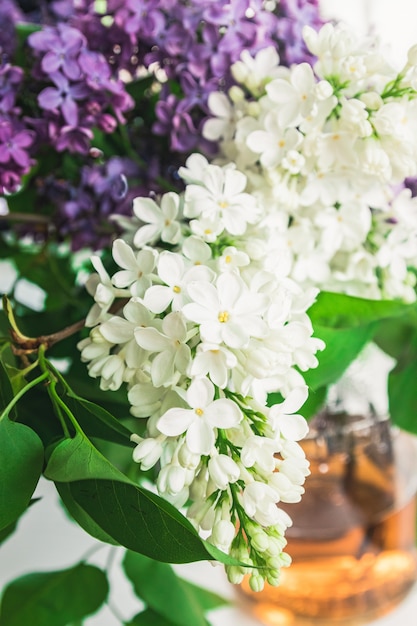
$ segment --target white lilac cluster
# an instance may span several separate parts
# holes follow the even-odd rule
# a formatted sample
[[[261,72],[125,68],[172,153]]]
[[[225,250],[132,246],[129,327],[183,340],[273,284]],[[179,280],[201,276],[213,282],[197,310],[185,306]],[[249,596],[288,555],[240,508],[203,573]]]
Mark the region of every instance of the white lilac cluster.
[[[132,415],[147,419],[145,435],[131,437],[136,444],[132,457],[145,471],[158,464],[157,486],[159,493],[179,507],[186,506],[188,516],[211,543],[250,567],[227,567],[229,579],[238,583],[249,570],[252,589],[261,590],[265,578],[272,584],[278,584],[280,568],[291,560],[284,552],[285,531],[292,520],[278,504],[299,502],[309,466],[299,442],[308,430],[305,419],[297,413],[307,399],[307,388],[301,372],[318,365],[314,354],[325,346],[314,336],[307,310],[316,297],[317,289],[304,289],[286,275],[280,261],[280,244],[268,237],[269,213],[246,188],[248,178],[232,164],[218,167],[195,153],[180,172],[186,184],[185,194],[165,193],[160,199],[136,198],[134,204],[135,217],[127,221],[126,240],[118,239],[113,244],[113,258],[120,269],[110,277],[98,257],[92,258],[97,273],[89,277],[88,288],[96,301],[87,319],[91,334],[78,345],[91,377],[99,377],[102,389],[115,390],[126,383]],[[266,399],[271,391],[279,391],[285,400],[269,407]]]
[[[375,299],[415,300],[415,269],[417,265],[417,201],[404,186],[404,178],[417,176],[417,45],[409,51],[406,65],[398,72],[391,68],[375,41],[360,41],[345,27],[328,23],[317,32],[307,25],[303,32],[307,47],[317,58],[314,68],[305,62],[288,68],[280,66],[277,52],[271,48],[260,51],[254,59],[245,52],[231,70],[240,86],[233,86],[228,93],[211,93],[209,104],[214,117],[206,123],[202,133],[207,139],[220,140],[221,152],[219,163],[233,160],[248,179],[247,189],[265,215],[269,239],[273,239],[281,272],[303,285]]]

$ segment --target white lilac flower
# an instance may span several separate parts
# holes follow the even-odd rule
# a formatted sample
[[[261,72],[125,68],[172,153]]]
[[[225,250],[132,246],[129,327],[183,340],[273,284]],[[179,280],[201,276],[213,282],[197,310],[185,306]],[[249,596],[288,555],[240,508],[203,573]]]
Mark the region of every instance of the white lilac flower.
[[[162,196],[160,205],[150,198],[136,198],[133,203],[133,209],[135,214],[145,225],[139,228],[134,237],[134,245],[139,248],[147,244],[155,243],[160,237],[163,242],[173,244],[178,243],[181,235],[180,228],[180,224],[177,219],[179,208],[179,196],[171,191]]]
[[[247,224],[256,221],[258,213],[256,198],[244,191],[246,187],[246,176],[234,168],[229,167],[223,168],[213,165],[208,165],[203,175],[201,184],[189,184],[186,189],[184,203],[184,217],[209,220],[218,224],[229,233],[233,235],[241,235],[245,232]]]
[[[191,359],[191,350],[187,342],[188,336],[186,323],[184,318],[180,312],[172,312],[163,319],[161,331],[151,327],[137,327],[134,332],[135,339],[139,346],[147,351],[148,354],[157,353],[152,359],[151,371],[150,371],[153,384],[157,387],[173,385],[179,378],[178,374],[185,374]]]
[[[314,286],[327,290],[375,298],[400,298],[409,301],[414,299],[412,281],[414,257],[404,252],[415,245],[416,228],[403,229],[403,219],[391,219],[396,195],[407,177],[417,176],[417,95],[412,52],[404,69],[397,72],[385,58],[377,42],[370,39],[363,41],[347,28],[339,25],[325,24],[318,33],[308,26],[303,31],[307,47],[318,58],[313,67],[305,63],[286,68],[268,63],[268,81],[256,82],[255,69],[257,57],[249,61],[246,54],[231,68],[243,91],[253,80],[256,87],[235,105],[235,90],[229,93],[229,102],[236,114],[229,113],[228,139],[220,141],[220,153],[215,161],[227,169],[231,156],[247,180],[245,192],[255,196],[260,214],[255,230],[249,224],[244,234],[258,235],[261,222],[268,228],[263,233],[264,257],[269,259],[269,270],[275,265],[280,267],[281,277],[288,276],[305,287]],[[249,254],[249,242],[244,248]]]
[[[236,426],[242,418],[241,411],[235,403],[225,398],[214,400],[214,385],[207,379],[195,379],[187,390],[186,399],[190,409],[176,408],[170,409],[159,418],[157,425],[158,429],[167,436],[174,437],[186,433],[186,440],[188,448],[193,452],[200,454],[210,454],[214,448],[215,440],[215,432],[217,428],[227,429]]]
[[[247,345],[251,336],[260,337],[265,336],[267,327],[262,317],[267,305],[268,299],[265,294],[253,294],[239,277],[233,274],[228,273],[219,275],[216,285],[200,282],[189,283],[188,292],[192,302],[183,306],[183,312],[186,318],[200,325],[200,333],[203,341],[216,344],[222,343],[231,348],[242,348]]]
[[[125,386],[132,415],[146,421],[145,432],[133,438],[134,458],[144,470],[157,466],[156,486],[161,495],[185,510],[194,527],[214,544],[251,568],[251,585],[258,590],[265,580],[277,585],[280,568],[289,565],[290,557],[284,553],[285,531],[292,521],[279,504],[299,501],[310,466],[299,443],[308,431],[302,412],[307,393],[303,373],[318,364],[316,354],[325,344],[314,336],[308,311],[320,288],[367,297],[415,300],[415,270],[417,262],[417,202],[401,189],[404,176],[417,175],[416,71],[411,65],[396,74],[376,46],[364,45],[346,30],[328,24],[318,34],[306,29],[306,41],[318,58],[315,66],[280,67],[274,53],[242,58],[232,71],[243,81],[229,92],[210,96],[216,116],[206,134],[222,138],[215,163],[200,155],[191,155],[180,172],[186,191],[135,201],[136,216],[125,225],[126,232],[114,245],[113,256],[119,268],[112,278],[98,259],[93,260],[97,274],[87,283],[96,303],[89,317],[90,336],[79,344],[83,361],[105,390]],[[239,582],[247,570],[237,565],[226,568],[230,581]],[[280,392],[284,401],[269,408],[270,392]]]
[[[196,353],[190,368],[190,375],[194,377],[201,377],[207,375],[215,385],[222,389],[226,387],[230,379],[230,373],[232,369],[236,367],[238,362],[235,354],[223,346],[216,344],[203,342],[198,345]]]
[[[203,265],[188,265],[184,257],[176,253],[165,251],[160,254],[157,269],[158,275],[163,284],[161,285],[152,285],[146,292],[144,296],[144,303],[153,313],[161,313],[171,306],[173,310],[181,310],[186,302],[190,302],[187,289],[187,284],[197,282],[210,280],[214,275],[209,268]]]
[[[122,292],[114,287],[111,279],[104,267],[102,260],[98,256],[94,256],[90,259],[97,274],[91,274],[87,281],[86,286],[87,291],[93,296],[95,303],[88,314],[85,323],[86,327],[93,327],[99,322],[107,318],[108,312],[116,297],[124,294],[128,295],[130,292]]]
[[[142,296],[146,290],[152,283],[151,274],[155,267],[157,255],[156,251],[151,249],[145,249],[141,250],[135,254],[132,248],[121,239],[117,239],[113,244],[113,257],[117,264],[123,269],[115,273],[112,278],[112,282],[118,288],[129,287],[132,296]]]

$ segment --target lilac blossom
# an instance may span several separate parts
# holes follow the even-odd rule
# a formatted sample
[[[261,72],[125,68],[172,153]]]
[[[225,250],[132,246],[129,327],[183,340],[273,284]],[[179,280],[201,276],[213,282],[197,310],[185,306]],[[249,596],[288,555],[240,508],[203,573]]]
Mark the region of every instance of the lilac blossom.
[[[41,62],[41,69],[46,74],[54,74],[60,71],[70,80],[76,80],[80,78],[81,72],[77,58],[80,51],[86,44],[86,40],[84,36],[81,32],[64,24],[58,24],[56,28],[46,28],[41,31],[33,33],[30,38],[30,44],[33,49],[45,53]]]
[[[63,181],[62,186],[45,182],[45,172],[37,173],[30,183],[44,189],[60,188],[56,224],[61,236],[77,238],[76,246],[81,246],[81,240],[95,248],[109,236],[110,226],[104,223],[109,210],[104,198],[106,193],[114,213],[124,212],[132,187],[146,195],[182,185],[176,173],[186,154],[198,150],[208,155],[216,153],[217,145],[202,138],[201,128],[209,113],[207,103],[210,92],[228,89],[233,83],[230,68],[244,49],[254,54],[262,48],[272,45],[278,47],[283,63],[311,60],[301,41],[301,29],[304,24],[320,24],[317,0],[280,0],[275,11],[267,10],[262,0],[106,0],[105,14],[96,12],[97,4],[94,0],[57,0],[45,3],[36,14],[23,15],[14,0],[0,0],[0,18],[8,30],[10,21],[29,19],[41,20],[41,29],[29,35],[26,73],[14,66],[12,56],[15,46],[5,43],[10,33],[0,33],[0,121],[4,127],[0,149],[0,187],[8,192],[19,189],[22,177],[46,148],[57,150],[57,174]],[[115,189],[117,177],[110,172],[115,163],[126,163],[126,159],[110,156],[114,154],[131,155],[136,161],[136,175],[124,173],[129,189],[124,197],[116,197],[108,186],[105,194],[92,184],[97,174],[110,177]],[[99,142],[106,165],[90,165],[89,156],[102,132],[115,138],[108,142]],[[73,173],[70,181],[64,164],[68,153],[76,155],[81,180],[78,184]],[[126,125],[124,133],[117,132],[117,126]],[[83,237],[76,235],[76,228],[83,230]],[[135,93],[135,102],[128,93]],[[94,229],[94,219],[100,226]]]
[[[131,215],[133,199],[137,193],[133,187],[129,189],[127,178],[134,179],[138,174],[138,166],[129,159],[114,157],[102,165],[85,165],[81,171],[81,178],[78,188],[68,183],[64,185],[56,181],[51,182],[46,189],[46,195],[57,204],[58,210],[54,219],[58,231],[61,237],[69,237],[73,251],[86,247],[94,249],[101,249],[108,246],[118,231],[115,222],[109,219],[111,215],[118,214]]]
[[[71,84],[67,78],[62,74],[58,72],[51,74],[50,78],[56,87],[47,87],[39,94],[38,99],[39,106],[47,111],[54,111],[61,109],[62,115],[66,123],[73,126],[77,126],[78,122],[78,106],[76,101],[85,99],[89,93],[87,87],[83,82]]]
[[[32,163],[28,150],[33,142],[34,134],[17,121],[12,119],[8,119],[0,114],[0,193],[11,193],[17,191],[20,185],[22,175],[28,172]]]

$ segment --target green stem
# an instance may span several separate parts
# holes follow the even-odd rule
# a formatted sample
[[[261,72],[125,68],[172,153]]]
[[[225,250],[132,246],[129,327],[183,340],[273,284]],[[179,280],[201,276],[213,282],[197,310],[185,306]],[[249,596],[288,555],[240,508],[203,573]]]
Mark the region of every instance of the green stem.
[[[61,399],[56,390],[57,381],[52,379],[48,388],[48,392],[62,426],[64,433],[67,438],[71,438],[71,434],[64,418],[63,413],[66,415],[77,432],[84,434],[79,425],[75,417],[69,408],[62,399]]]
[[[0,416],[0,421],[6,417],[7,417],[10,411],[24,394],[32,388],[41,382],[50,377],[49,372],[44,372],[43,374],[31,381],[22,389],[16,394],[3,411]]]

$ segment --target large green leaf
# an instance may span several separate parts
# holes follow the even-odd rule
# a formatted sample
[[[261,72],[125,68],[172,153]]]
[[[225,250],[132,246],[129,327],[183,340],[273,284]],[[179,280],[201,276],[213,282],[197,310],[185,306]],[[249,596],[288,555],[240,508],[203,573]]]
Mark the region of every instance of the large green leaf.
[[[108,594],[108,583],[105,574],[97,567],[82,563],[66,570],[29,574],[14,581],[7,586],[3,594],[0,617],[0,626],[65,626],[97,611],[106,599]]]
[[[415,360],[401,370],[395,370],[390,373],[388,381],[389,409],[391,418],[394,424],[407,431],[417,434],[417,360]]]
[[[184,563],[220,557],[222,553],[209,550],[209,545],[202,541],[192,526],[174,507],[154,494],[134,485],[113,480],[95,480],[91,479],[69,483],[71,494],[76,501],[98,525],[116,541],[127,548],[161,561],[176,563]]]
[[[83,434],[77,433],[74,438],[61,441],[53,450],[44,473],[46,477],[57,483],[68,483],[69,487],[66,492],[97,526],[115,542],[161,561],[180,563],[215,558],[225,559],[229,558],[209,544],[205,545],[189,521],[173,506],[158,496],[138,486],[108,461]]]
[[[230,604],[230,601],[214,592],[194,584],[185,579],[181,579],[183,585],[187,588],[188,593],[193,595],[195,599],[205,612],[210,611],[225,605]]]
[[[157,612],[151,609],[146,609],[138,614],[130,621],[125,623],[124,626],[176,626],[176,623],[169,619],[163,617]]]
[[[115,540],[100,527],[76,502],[71,493],[69,483],[60,483],[56,482],[55,486],[65,507],[70,515],[79,525],[82,528],[89,534],[98,540],[113,545],[119,545],[119,543]]]
[[[13,523],[0,530],[0,544],[4,542],[7,538],[13,534],[16,529],[17,525],[17,521]]]
[[[176,575],[173,569],[165,563],[157,562],[139,554],[127,551],[123,561],[123,567],[127,576],[132,582],[136,594],[151,609],[171,623],[177,626],[206,626],[204,612],[227,602],[215,594],[188,583]]]
[[[347,368],[352,361],[356,358],[365,346],[372,338],[375,332],[376,324],[372,324],[365,326],[359,326],[355,328],[348,329],[344,328],[340,329],[335,329],[315,325],[315,335],[323,339],[326,344],[326,348],[317,355],[319,362],[318,367],[303,373],[305,379],[308,386],[314,391],[333,383],[337,381]]]
[[[5,528],[14,522],[23,512],[27,507],[37,484],[42,470],[44,458],[44,451],[42,442],[36,433],[24,424],[13,422],[7,418],[0,420],[0,530]]]
[[[122,473],[103,456],[86,436],[78,431],[73,438],[67,438],[60,441],[54,448],[50,456],[44,472],[45,477],[56,482],[64,483],[91,478],[113,479],[122,482],[130,482],[129,478]]]
[[[316,325],[334,328],[349,328],[367,325],[380,320],[405,315],[416,311],[416,305],[411,305],[398,301],[370,300],[341,294],[326,292],[320,292],[316,301],[310,308],[308,312],[313,324],[314,329]]]

